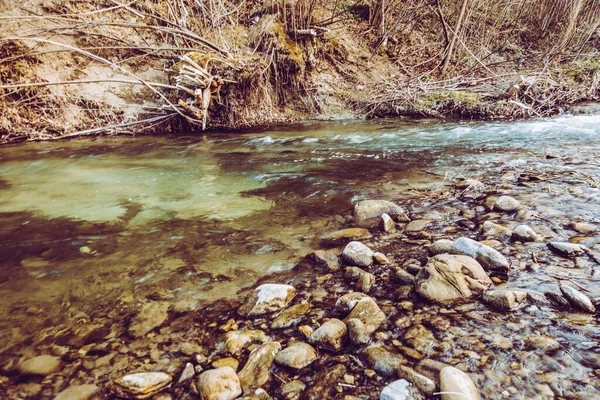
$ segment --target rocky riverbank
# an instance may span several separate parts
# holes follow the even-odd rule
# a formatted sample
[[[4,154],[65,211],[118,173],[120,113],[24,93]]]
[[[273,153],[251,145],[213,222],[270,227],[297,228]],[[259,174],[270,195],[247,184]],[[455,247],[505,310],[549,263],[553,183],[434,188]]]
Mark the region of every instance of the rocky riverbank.
[[[107,309],[79,317],[77,326],[61,326],[37,334],[33,340],[10,348],[0,357],[0,392],[4,398],[92,399],[96,398],[209,399],[418,399],[440,397],[444,399],[600,399],[600,368],[599,329],[596,312],[600,290],[596,274],[600,260],[600,217],[598,210],[597,152],[583,150],[577,159],[548,154],[533,168],[508,162],[450,183],[443,181],[433,189],[410,192],[394,201],[370,200],[355,203],[354,210],[341,210],[347,225],[341,230],[322,234],[320,246],[298,263],[294,270],[274,274],[232,300],[209,304],[194,313],[168,301],[158,293],[143,300],[135,312],[124,305],[133,301],[126,292]],[[549,197],[556,207],[547,207]]]

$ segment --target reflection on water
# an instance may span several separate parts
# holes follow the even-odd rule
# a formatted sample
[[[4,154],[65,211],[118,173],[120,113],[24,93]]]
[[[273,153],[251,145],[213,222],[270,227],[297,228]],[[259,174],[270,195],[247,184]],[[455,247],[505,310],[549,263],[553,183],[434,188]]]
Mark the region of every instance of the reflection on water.
[[[203,302],[233,296],[239,288],[251,285],[262,276],[291,268],[310,250],[316,248],[321,234],[347,226],[352,202],[366,197],[397,199],[411,189],[442,180],[444,176],[478,171],[499,160],[517,166],[527,152],[576,153],[582,148],[598,147],[600,116],[565,116],[550,120],[509,124],[505,123],[442,124],[432,121],[405,122],[391,121],[312,123],[259,133],[119,138],[14,145],[0,148],[0,297],[1,350],[28,338],[29,331],[63,323],[81,311],[87,315],[117,309],[125,297],[170,300],[180,310],[197,309]],[[572,207],[562,211],[600,218],[592,205],[583,204],[577,211]],[[553,203],[554,193],[536,201]]]

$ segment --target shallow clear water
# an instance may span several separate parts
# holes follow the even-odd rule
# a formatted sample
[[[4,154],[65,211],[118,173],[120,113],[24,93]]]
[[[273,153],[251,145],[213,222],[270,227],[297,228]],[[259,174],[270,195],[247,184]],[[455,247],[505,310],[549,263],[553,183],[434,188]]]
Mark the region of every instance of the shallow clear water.
[[[429,120],[404,122],[395,120],[360,122],[305,123],[268,131],[198,135],[103,138],[13,145],[0,148],[0,298],[0,351],[28,338],[28,331],[58,324],[68,317],[64,311],[74,307],[93,313],[94,304],[116,302],[123,297],[168,299],[183,310],[199,308],[203,302],[234,296],[237,291],[274,272],[290,269],[309,251],[318,247],[320,235],[347,226],[353,202],[365,198],[399,199],[411,190],[436,185],[445,179],[479,174],[492,165],[517,166],[531,163],[531,153],[575,157],[600,149],[600,116],[562,116],[547,120],[513,123],[475,123],[445,124]],[[529,199],[554,212],[593,222],[600,222],[599,195],[593,195],[569,203],[557,201],[561,194]],[[572,166],[598,178],[600,163],[594,161]],[[423,205],[414,211],[425,211],[430,205]]]

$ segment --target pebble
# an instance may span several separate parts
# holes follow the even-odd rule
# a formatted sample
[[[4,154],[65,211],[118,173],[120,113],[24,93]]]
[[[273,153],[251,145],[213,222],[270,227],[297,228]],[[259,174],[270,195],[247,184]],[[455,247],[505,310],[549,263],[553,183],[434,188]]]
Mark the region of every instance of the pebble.
[[[382,223],[382,225],[384,232],[389,233],[393,233],[396,229],[395,223],[394,220],[387,214],[385,213],[381,215]]]
[[[581,256],[585,254],[585,247],[579,244],[564,242],[551,242],[547,245],[550,249],[556,252],[560,255],[571,257]]]
[[[178,384],[182,383],[191,379],[195,376],[196,371],[194,366],[192,363],[188,362],[182,372],[178,381]]]
[[[375,275],[365,272],[364,274],[360,275],[360,276],[356,284],[356,290],[362,292],[367,293],[370,291],[376,280]]]
[[[345,314],[349,313],[356,305],[361,299],[370,297],[364,293],[360,292],[351,292],[342,296],[336,301],[335,308],[338,311]]]
[[[284,308],[292,301],[296,294],[296,290],[293,286],[282,284],[264,284],[257,287],[242,306],[238,310],[238,314],[247,317],[255,316],[280,310]]]
[[[252,350],[246,363],[242,369],[238,374],[238,376],[242,389],[245,394],[250,394],[259,388],[263,387],[270,380],[271,376],[270,369],[274,361],[276,356],[281,349],[281,344],[278,342],[267,342]]]
[[[465,373],[454,367],[445,367],[440,372],[440,390],[442,393],[442,400],[479,400],[479,393],[475,385],[469,376]]]
[[[398,380],[394,381],[385,387],[382,391],[380,396],[380,400],[419,400],[423,398],[409,382],[403,379]]]
[[[400,354],[395,352],[390,348],[381,344],[373,344],[366,348],[365,353],[368,362],[371,368],[385,376],[391,376],[396,373],[397,368],[402,364],[406,363],[406,359]]]
[[[380,327],[386,320],[386,316],[373,298],[369,297],[364,297],[357,302],[344,321],[347,321],[351,319],[358,319],[364,324],[368,334],[372,333]]]
[[[361,243],[356,241],[352,241],[346,245],[342,253],[342,258],[344,262],[350,265],[355,265],[361,267],[367,267],[373,264],[373,260],[374,252],[370,248],[365,245]]]
[[[306,387],[305,383],[299,380],[295,379],[285,383],[281,388],[281,394],[285,400],[299,400]]]
[[[397,370],[397,374],[400,379],[404,379],[409,382],[416,386],[420,391],[428,396],[432,396],[435,391],[436,393],[437,385],[435,381],[425,376],[418,373],[410,367],[404,365],[400,365]]]
[[[312,308],[312,305],[309,303],[305,303],[292,306],[281,312],[273,321],[270,326],[271,329],[276,329],[287,328],[293,326],[297,324],[301,321],[303,316],[307,314]]]
[[[207,371],[201,374],[198,380],[198,390],[201,400],[232,400],[238,398],[242,393],[239,377],[231,367],[221,367],[223,368],[214,369]]]
[[[114,393],[121,397],[129,399],[145,399],[150,397],[157,393],[170,384],[172,380],[171,376],[162,372],[145,372],[125,375],[114,382],[113,389]]]
[[[316,350],[308,344],[301,342],[295,342],[283,350],[278,353],[275,359],[275,362],[280,365],[295,369],[300,369],[305,367],[312,363],[318,356]]]
[[[516,210],[520,207],[520,202],[512,197],[508,196],[500,196],[494,203],[492,208],[499,211],[506,212],[511,212]]]
[[[587,296],[575,289],[570,286],[564,285],[560,285],[561,292],[570,304],[586,312],[591,313],[595,313],[596,309],[592,302]]]
[[[406,225],[405,232],[411,234],[412,234],[420,232],[426,229],[431,223],[431,221],[427,220],[414,220],[410,222]]]
[[[86,400],[100,392],[100,388],[93,384],[85,384],[83,385],[76,385],[70,386],[66,389],[62,391],[54,397],[54,400]]]
[[[530,227],[526,225],[518,225],[513,231],[512,236],[513,240],[524,242],[535,242],[540,240],[539,235]]]
[[[324,323],[310,335],[308,339],[310,343],[320,348],[328,350],[336,351],[341,349],[346,338],[347,330],[346,324],[342,321],[334,318]]]
[[[60,368],[60,358],[55,356],[47,355],[42,355],[29,359],[25,361],[19,365],[19,371],[24,375],[35,375],[44,376],[52,374],[58,372]]]
[[[509,311],[514,310],[521,306],[521,305],[527,297],[527,292],[522,290],[500,289],[496,289],[492,290],[488,290],[484,292],[482,298],[483,302],[496,308]]]
[[[211,363],[211,366],[216,369],[218,368],[225,367],[230,367],[236,371],[238,370],[239,365],[239,361],[236,359],[232,357],[228,357],[224,358],[218,359]]]

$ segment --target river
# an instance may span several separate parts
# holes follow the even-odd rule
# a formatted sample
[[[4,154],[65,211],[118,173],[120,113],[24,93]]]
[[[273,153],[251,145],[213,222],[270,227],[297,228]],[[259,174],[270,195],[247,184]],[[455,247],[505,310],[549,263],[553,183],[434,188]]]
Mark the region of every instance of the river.
[[[418,202],[415,194],[432,192],[463,177],[482,179],[507,173],[553,169],[571,177],[556,187],[578,186],[579,192],[564,190],[523,192],[520,199],[560,226],[566,220],[600,223],[600,161],[600,115],[561,116],[552,119],[510,123],[442,123],[432,120],[378,120],[358,122],[310,122],[261,131],[228,133],[98,138],[8,145],[0,148],[0,355],[0,365],[19,355],[33,356],[50,343],[41,336],[97,319],[128,319],[118,312],[123,303],[137,304],[146,299],[169,301],[178,312],[195,312],[222,299],[235,299],[241,289],[250,287],[262,278],[289,271],[309,252],[319,248],[321,235],[352,226],[352,204],[370,198],[395,200],[415,215],[427,214],[437,207],[432,197]],[[596,317],[585,317],[587,339],[577,339],[589,347],[599,338]],[[548,282],[528,276],[511,275],[512,283],[539,290]],[[562,376],[574,380],[591,373],[569,365]],[[592,234],[577,240],[593,248],[600,242],[600,237]],[[11,390],[24,383],[5,370]],[[502,382],[500,393],[518,384]],[[518,396],[509,390],[508,398],[551,398]],[[569,240],[578,235],[555,231]],[[43,399],[45,384],[37,382]],[[588,282],[594,292],[597,284]]]

